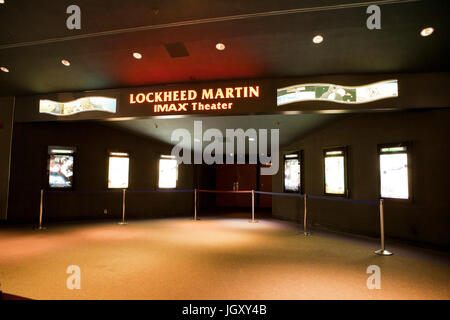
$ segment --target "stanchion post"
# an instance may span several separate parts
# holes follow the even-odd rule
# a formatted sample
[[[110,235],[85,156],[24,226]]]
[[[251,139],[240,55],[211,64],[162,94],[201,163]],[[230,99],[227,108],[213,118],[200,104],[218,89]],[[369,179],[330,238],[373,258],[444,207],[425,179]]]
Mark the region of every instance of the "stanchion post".
[[[252,219],[248,222],[253,223],[258,223],[257,219],[256,221],[255,218],[255,198],[254,194],[255,196],[254,190],[251,190],[252,202]]]
[[[126,200],[126,189],[123,189],[122,196],[122,221],[117,224],[121,225],[125,225],[128,223],[126,222],[125,221],[125,216]]]
[[[194,189],[194,221],[197,221],[197,189]]]
[[[303,232],[304,236],[307,236],[311,234],[308,232],[307,231],[307,195],[305,194],[303,195],[304,199],[304,216],[303,227],[304,231]]]
[[[42,188],[40,191],[40,210],[39,221],[39,225],[37,229],[38,230],[44,230],[47,228],[42,226],[43,212],[43,207],[44,195],[44,191]]]
[[[385,243],[384,224],[384,199],[380,199],[379,207],[380,217],[380,221],[381,241],[381,249],[375,251],[375,254],[386,256],[389,256],[393,254],[393,253],[387,250],[385,250]]]

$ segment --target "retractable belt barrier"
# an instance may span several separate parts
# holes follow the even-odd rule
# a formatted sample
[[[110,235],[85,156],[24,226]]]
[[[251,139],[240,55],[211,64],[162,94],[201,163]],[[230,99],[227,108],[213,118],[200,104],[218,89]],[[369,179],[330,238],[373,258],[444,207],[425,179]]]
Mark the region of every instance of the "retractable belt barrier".
[[[239,191],[225,190],[207,190],[199,189],[196,191],[206,193],[233,193],[237,194],[242,193],[248,193],[248,194],[253,192],[253,190],[243,190]]]
[[[190,193],[196,191],[193,189],[183,189],[179,190],[173,189],[174,190],[167,189],[169,190],[165,190],[161,189],[163,190],[128,190],[125,192],[130,193]]]
[[[336,197],[312,195],[296,193],[281,193],[261,191],[249,190],[234,191],[232,190],[215,190],[193,189],[171,189],[149,190],[131,190],[123,189],[121,190],[94,190],[72,191],[50,190],[47,191],[41,190],[40,197],[40,209],[38,230],[42,230],[47,229],[42,225],[43,215],[44,193],[81,194],[93,194],[122,193],[122,221],[118,223],[121,225],[126,225],[127,223],[125,219],[126,199],[126,193],[194,193],[194,221],[198,221],[197,214],[198,193],[214,193],[237,194],[251,194],[252,214],[250,222],[253,223],[259,222],[255,219],[255,194],[275,196],[281,196],[303,198],[304,208],[303,234],[306,236],[311,234],[307,230],[307,198],[313,199],[344,202],[375,205],[379,204],[380,219],[381,249],[375,251],[375,254],[387,256],[393,254],[385,249],[384,220],[384,200],[374,201],[350,199]]]
[[[256,194],[272,195],[283,196],[294,197],[298,197],[303,198],[304,196],[303,194],[293,193],[279,193],[271,192],[259,191],[255,191]]]
[[[81,191],[75,190],[77,191],[71,190],[40,190],[43,191],[47,194],[100,194],[117,193],[121,193],[122,191],[122,189],[117,189],[115,190],[79,190]]]
[[[265,195],[280,196],[304,198],[304,210],[303,233],[306,236],[311,234],[307,230],[307,198],[314,199],[332,201],[338,201],[343,202],[364,204],[375,205],[379,205],[380,225],[380,231],[381,249],[375,251],[376,254],[386,256],[392,255],[393,253],[385,249],[385,244],[384,221],[384,202],[383,198],[378,201],[359,200],[335,197],[325,196],[310,195],[306,194],[294,193],[281,193],[258,191],[254,191],[254,193]]]
[[[41,190],[40,208],[39,223],[38,230],[44,230],[47,228],[42,225],[43,218],[43,214],[44,194],[103,194],[107,194],[122,193],[122,220],[117,224],[123,225],[127,224],[125,217],[126,211],[126,194],[129,193],[186,193],[195,192],[195,189],[171,189],[149,190],[136,190],[118,189],[113,190]]]
[[[238,191],[230,190],[205,190],[201,189],[197,190],[197,188],[195,194],[195,198],[194,205],[195,203],[194,214],[194,221],[198,220],[197,215],[197,192],[202,193],[213,193],[234,194],[251,194],[251,198],[252,212],[251,220],[248,221],[251,223],[256,223],[258,222],[255,218],[254,193],[255,195],[256,191],[252,190],[242,190]]]
[[[336,197],[322,196],[308,195],[307,194],[308,198],[315,199],[321,199],[333,201],[349,202],[365,204],[376,204],[380,203],[377,201],[373,201],[361,200],[342,198]]]

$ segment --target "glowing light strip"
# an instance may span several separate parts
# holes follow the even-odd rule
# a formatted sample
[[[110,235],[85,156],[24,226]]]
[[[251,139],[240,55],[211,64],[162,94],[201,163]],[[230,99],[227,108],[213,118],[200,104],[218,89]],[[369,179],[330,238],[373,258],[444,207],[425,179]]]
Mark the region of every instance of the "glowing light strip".
[[[111,152],[110,155],[111,156],[127,157],[130,155],[127,153],[115,152]]]
[[[53,154],[73,154],[74,152],[74,150],[70,149],[51,149],[50,153]]]
[[[326,152],[327,157],[329,155],[340,155],[344,153],[341,151],[328,151],[330,152]]]
[[[392,79],[361,86],[344,86],[335,84],[323,83],[300,84],[277,89],[277,105],[279,106],[298,102],[311,101],[324,101],[345,104],[360,104],[367,103],[383,99],[398,97],[398,80]]]
[[[382,147],[381,152],[386,153],[395,152],[406,151],[406,147],[385,147],[387,148],[383,148]]]

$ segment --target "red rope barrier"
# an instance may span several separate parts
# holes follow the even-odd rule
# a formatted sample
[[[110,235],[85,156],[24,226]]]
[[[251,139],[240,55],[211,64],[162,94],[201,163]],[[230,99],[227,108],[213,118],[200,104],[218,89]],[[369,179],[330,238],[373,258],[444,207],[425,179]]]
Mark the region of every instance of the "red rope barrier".
[[[252,193],[252,191],[250,190],[237,191],[221,190],[200,190],[199,188],[198,192],[213,193],[238,193],[236,194],[243,193]]]

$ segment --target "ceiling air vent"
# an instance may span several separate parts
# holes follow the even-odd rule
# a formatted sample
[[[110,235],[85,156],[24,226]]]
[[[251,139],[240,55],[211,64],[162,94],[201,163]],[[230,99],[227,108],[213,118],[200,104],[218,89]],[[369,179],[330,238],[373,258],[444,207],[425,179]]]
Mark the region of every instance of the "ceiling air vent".
[[[174,43],[164,44],[167,51],[172,58],[184,57],[189,56],[189,54],[183,42],[178,42]]]

